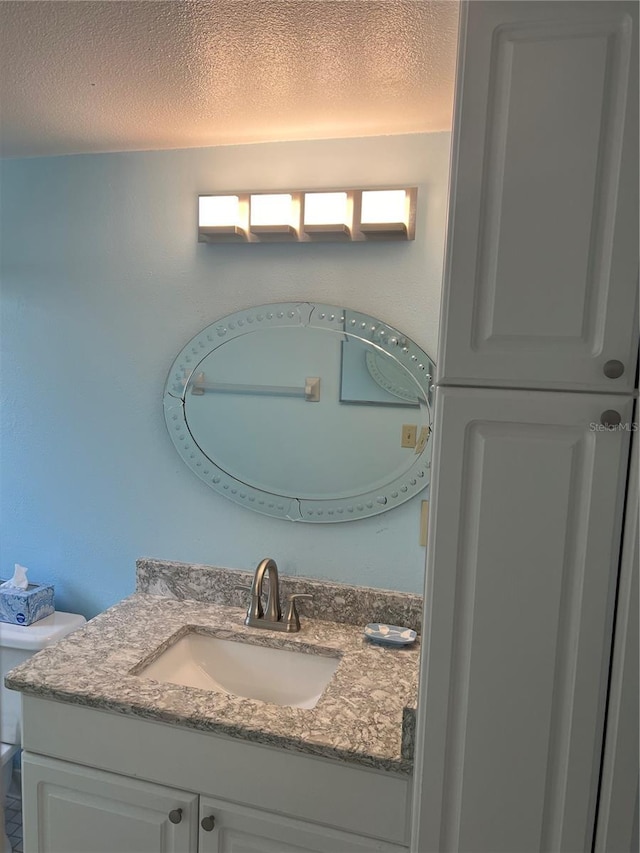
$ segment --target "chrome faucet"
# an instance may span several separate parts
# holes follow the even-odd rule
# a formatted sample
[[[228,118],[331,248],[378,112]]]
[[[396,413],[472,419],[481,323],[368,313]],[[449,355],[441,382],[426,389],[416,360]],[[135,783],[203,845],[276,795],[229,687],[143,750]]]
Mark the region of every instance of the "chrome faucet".
[[[286,616],[283,620],[280,599],[278,571],[275,561],[270,558],[264,558],[257,566],[251,587],[238,585],[237,589],[250,590],[251,598],[244,622],[247,626],[287,632],[298,632],[300,628],[300,622],[295,601],[299,598],[313,598],[311,594],[294,594],[289,597]],[[262,603],[262,590],[264,578],[267,573],[269,578],[269,588],[265,613]]]

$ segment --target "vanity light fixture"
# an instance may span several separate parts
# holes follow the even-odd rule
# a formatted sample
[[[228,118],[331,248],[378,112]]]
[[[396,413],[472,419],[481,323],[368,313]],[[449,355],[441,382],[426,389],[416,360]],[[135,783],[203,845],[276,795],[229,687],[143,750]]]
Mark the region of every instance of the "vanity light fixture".
[[[396,188],[309,190],[291,190],[274,193],[250,192],[229,192],[199,196],[199,242],[312,242],[342,241],[352,242],[375,241],[406,241],[415,239],[415,221],[417,188]]]

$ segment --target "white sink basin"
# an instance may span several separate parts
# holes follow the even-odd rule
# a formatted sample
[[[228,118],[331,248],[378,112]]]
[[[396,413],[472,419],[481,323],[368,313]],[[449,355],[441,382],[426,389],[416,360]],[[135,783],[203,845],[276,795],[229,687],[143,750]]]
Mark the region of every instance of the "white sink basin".
[[[215,691],[281,705],[311,709],[316,705],[339,664],[339,658],[335,657],[254,645],[219,638],[194,631],[184,635],[152,662],[136,674],[158,681]]]

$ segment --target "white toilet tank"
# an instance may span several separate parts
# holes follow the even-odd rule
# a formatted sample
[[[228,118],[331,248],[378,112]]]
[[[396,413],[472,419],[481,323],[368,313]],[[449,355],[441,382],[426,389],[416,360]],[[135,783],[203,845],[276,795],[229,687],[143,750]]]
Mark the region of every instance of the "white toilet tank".
[[[0,622],[0,706],[1,710],[0,729],[0,742],[11,744],[20,744],[20,696],[18,692],[6,689],[4,685],[4,675],[40,650],[51,645],[86,624],[86,619],[80,615],[56,611],[52,614],[28,626],[21,626]]]

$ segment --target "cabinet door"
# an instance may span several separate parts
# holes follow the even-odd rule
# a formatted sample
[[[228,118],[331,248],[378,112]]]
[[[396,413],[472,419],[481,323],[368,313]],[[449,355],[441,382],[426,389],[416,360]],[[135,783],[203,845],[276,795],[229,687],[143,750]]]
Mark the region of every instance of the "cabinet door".
[[[199,853],[408,853],[407,848],[401,847],[323,827],[205,797],[200,797],[200,816]]]
[[[607,395],[464,389],[437,389],[431,530],[427,558],[423,652],[414,785],[413,850],[428,853],[471,850],[475,853],[576,853],[591,849],[595,815],[628,454],[632,399]],[[618,410],[623,429],[609,431],[600,425],[602,411]]]
[[[165,787],[68,763],[25,753],[23,760],[23,796],[24,848],[32,853],[144,853],[197,853],[197,796]],[[178,823],[173,823],[169,816],[171,812]]]
[[[454,131],[445,281],[438,362],[439,384],[523,387],[612,392],[629,391],[633,386],[637,354],[638,222],[638,150],[637,3],[624,2],[486,2],[463,4]],[[617,363],[623,364],[624,372],[615,379]]]

